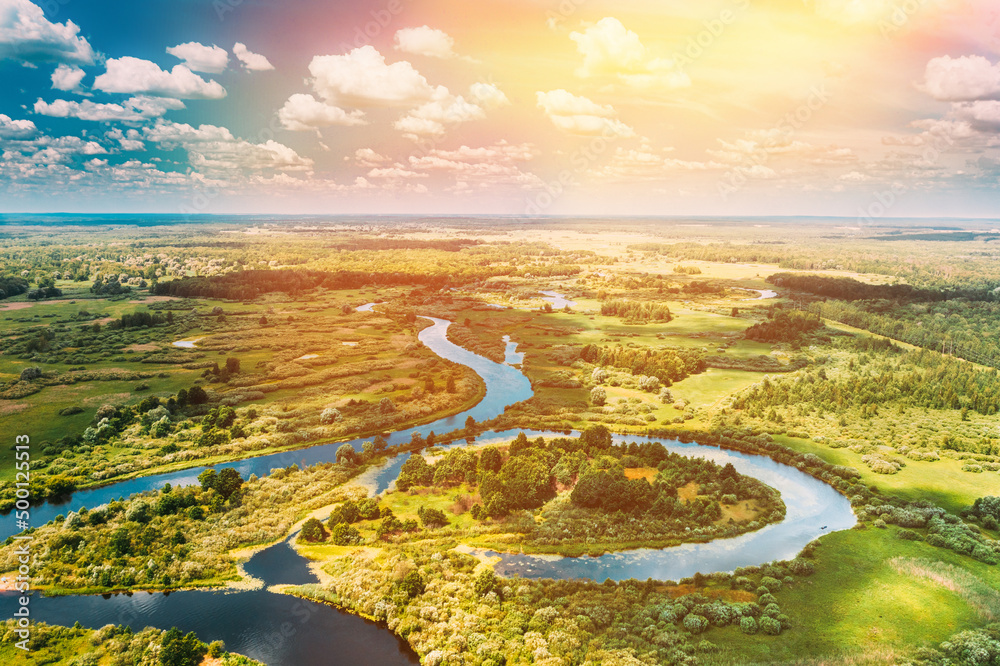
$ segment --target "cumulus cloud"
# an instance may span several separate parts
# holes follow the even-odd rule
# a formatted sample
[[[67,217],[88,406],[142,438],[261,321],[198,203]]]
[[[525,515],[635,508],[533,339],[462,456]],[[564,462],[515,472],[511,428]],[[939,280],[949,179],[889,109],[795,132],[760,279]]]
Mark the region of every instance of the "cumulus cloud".
[[[181,59],[186,67],[192,71],[206,73],[221,73],[227,68],[229,59],[227,51],[215,45],[207,46],[197,42],[189,42],[165,49],[167,53]]]
[[[137,129],[129,129],[126,133],[120,129],[116,128],[105,133],[105,137],[109,140],[118,142],[123,151],[140,151],[145,149],[145,143],[141,140],[142,136]]]
[[[391,161],[388,157],[382,155],[370,148],[362,148],[355,151],[354,160],[361,166],[368,167],[375,167]],[[345,158],[345,160],[350,158]]]
[[[755,130],[747,132],[744,137],[731,141],[719,139],[720,149],[706,151],[711,155],[725,163],[744,166],[759,165],[762,161],[783,156],[792,157],[801,162],[816,165],[833,165],[854,163],[859,159],[851,149],[832,145],[818,145],[794,139],[793,133],[785,129],[774,128],[765,130]]]
[[[509,104],[509,99],[493,84],[477,83],[470,88],[470,99],[452,94],[443,88],[438,88],[432,100],[412,110],[405,116],[396,121],[394,127],[409,138],[414,139],[423,136],[439,136],[445,133],[448,126],[485,118],[487,107],[494,107]]]
[[[176,99],[164,98],[134,97],[120,104],[110,103],[95,103],[89,100],[80,101],[56,100],[50,103],[38,99],[34,106],[34,112],[40,115],[64,118],[75,118],[88,121],[105,122],[112,121],[137,122],[162,116],[169,110],[177,110],[185,108],[184,103]]]
[[[339,106],[362,108],[371,107],[412,106],[431,100],[436,89],[429,85],[426,79],[406,61],[387,64],[384,57],[372,46],[367,45],[343,55],[315,56],[308,67],[313,78],[313,89],[326,101]]]
[[[36,133],[36,125],[31,120],[15,120],[4,114],[0,114],[0,139],[24,139]]]
[[[953,107],[953,113],[955,117],[968,122],[979,131],[1000,131],[1000,101],[996,100],[976,100],[978,101],[957,103]]]
[[[366,124],[363,112],[357,110],[348,112],[341,108],[316,100],[311,94],[293,94],[279,111],[278,116],[284,128],[296,131],[305,131],[334,125],[349,126]]]
[[[106,64],[106,72],[95,79],[93,88],[110,93],[144,93],[184,99],[220,99],[226,96],[226,90],[215,81],[207,81],[191,71],[186,65],[175,65],[171,71],[162,70],[155,63],[134,57],[127,56],[116,59],[109,59]]]
[[[186,149],[191,166],[202,173],[212,174],[251,171],[295,171],[312,172],[313,160],[299,156],[292,148],[271,140],[258,144],[236,138],[227,128],[210,125],[193,126],[160,120],[154,126],[146,128],[142,136],[147,140],[168,147],[179,146]]]
[[[658,152],[653,150],[649,143],[643,142],[639,148],[617,147],[608,163],[591,171],[590,175],[603,182],[633,182],[662,180],[678,172],[692,172],[721,169],[725,166],[717,162],[690,161],[673,158],[667,156],[673,149],[669,148]]]
[[[943,56],[930,60],[927,65],[924,80],[920,87],[934,98],[943,101],[968,101],[988,99],[1000,99],[1000,63],[993,64],[985,57],[974,55],[955,58]]]
[[[454,150],[435,149],[422,156],[410,156],[409,161],[409,169],[420,172],[444,173],[453,176],[456,180],[457,191],[474,191],[473,184],[483,187],[506,185],[522,188],[531,188],[540,186],[544,183],[538,176],[521,168],[520,163],[530,161],[537,153],[530,144],[509,144],[505,140],[492,145],[475,148],[464,145]]]
[[[420,27],[402,29],[396,32],[394,38],[396,50],[413,54],[444,59],[451,58],[457,55],[454,51],[454,39],[441,30],[424,25]]]
[[[615,118],[617,114],[611,105],[600,105],[587,98],[574,95],[563,89],[552,90],[552,91],[536,93],[538,105],[558,129],[571,134],[586,135],[605,135],[621,137],[634,137],[634,130]]]
[[[94,51],[85,38],[78,36],[80,28],[71,21],[63,23],[52,23],[45,18],[42,8],[28,0],[3,0],[0,4],[0,59],[8,58],[28,62],[52,61],[69,63],[92,64],[95,59]]]
[[[616,17],[606,17],[581,32],[572,32],[569,38],[576,43],[578,52],[584,56],[583,64],[577,70],[578,76],[585,77],[613,75],[625,84],[636,87],[653,87],[678,88],[691,86],[690,79],[673,59],[652,57],[635,32],[627,29]]]
[[[51,76],[52,84],[53,89],[65,91],[76,91],[85,75],[84,70],[74,65],[60,64],[54,71]]]
[[[274,70],[274,67],[265,56],[249,51],[246,46],[242,43],[237,42],[233,48],[233,52],[236,57],[241,63],[244,69],[251,71],[265,71]]]

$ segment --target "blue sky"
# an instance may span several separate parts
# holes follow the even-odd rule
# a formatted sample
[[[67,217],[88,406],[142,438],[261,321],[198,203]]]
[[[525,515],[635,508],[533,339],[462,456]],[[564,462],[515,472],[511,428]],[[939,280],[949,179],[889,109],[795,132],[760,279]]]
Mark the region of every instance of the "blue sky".
[[[39,0],[0,0],[0,212],[392,213],[836,215],[867,223],[886,216],[995,216],[1000,174],[1000,12],[988,0],[927,0],[902,13],[890,0],[706,0],[702,1],[374,0],[355,2],[228,0]]]

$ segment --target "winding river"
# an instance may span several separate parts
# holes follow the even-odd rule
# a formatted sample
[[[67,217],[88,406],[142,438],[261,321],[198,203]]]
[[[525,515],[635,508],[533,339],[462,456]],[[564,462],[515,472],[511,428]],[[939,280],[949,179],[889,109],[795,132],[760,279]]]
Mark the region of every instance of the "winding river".
[[[417,664],[416,657],[404,642],[377,624],[317,603],[264,590],[229,592],[192,590],[165,594],[145,593],[32,599],[33,618],[56,624],[80,623],[93,627],[115,622],[196,631],[204,641],[225,640],[228,648],[276,666],[315,664]],[[577,559],[502,553],[496,568],[499,574],[536,578],[646,579],[677,580],[700,571],[704,574],[794,557],[808,542],[825,533],[849,528],[857,522],[848,501],[829,486],[796,469],[762,457],[691,443],[655,438],[673,452],[733,464],[739,472],[756,477],[780,491],[787,508],[785,521],[739,537],[658,550],[640,549]],[[486,383],[486,396],[473,408],[426,425],[395,432],[387,438],[390,444],[408,441],[413,433],[446,432],[462,427],[468,416],[482,422],[503,413],[505,407],[533,396],[529,380],[510,363],[518,358],[516,344],[507,338],[506,363],[496,363],[451,343],[447,338],[448,320],[426,317],[433,324],[419,332],[419,340],[442,358],[471,367]],[[93,507],[133,493],[160,488],[168,482],[175,485],[193,484],[204,466],[181,471],[119,482],[105,487],[75,492],[63,505],[47,504],[33,508],[33,522],[39,525],[72,508]],[[267,585],[307,583],[314,580],[303,560],[284,542],[257,553],[244,568]],[[295,463],[304,466],[334,460],[340,442],[213,466],[236,468],[243,476],[268,474],[270,470]],[[397,456],[372,474],[377,493],[391,486],[406,456]],[[489,432],[477,437],[477,444],[508,440],[521,431]],[[16,595],[0,593],[0,612],[13,612]],[[1,539],[14,533],[13,515],[4,518]],[[529,432],[530,436],[561,436],[565,433]],[[370,437],[349,442],[357,449]]]

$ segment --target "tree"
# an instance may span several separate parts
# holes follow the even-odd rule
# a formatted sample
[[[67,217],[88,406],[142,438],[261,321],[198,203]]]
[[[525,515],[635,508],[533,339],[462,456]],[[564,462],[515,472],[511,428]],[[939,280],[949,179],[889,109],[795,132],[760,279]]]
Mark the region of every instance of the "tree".
[[[361,544],[362,540],[360,532],[352,526],[345,523],[338,523],[331,528],[331,541],[336,545],[345,546]]]
[[[404,592],[411,599],[423,593],[426,587],[423,577],[416,571],[409,571],[398,584],[400,590]]]
[[[159,657],[159,663],[163,666],[198,666],[207,652],[207,646],[200,641],[193,631],[185,635],[175,627],[163,634],[161,641],[161,647]]]
[[[232,468],[225,468],[220,472],[216,486],[216,489],[223,498],[228,500],[232,496],[242,487],[244,481],[238,471]]]
[[[470,415],[466,418],[464,426],[466,430],[471,430],[475,428],[476,422],[474,418]]]
[[[421,506],[418,509],[418,516],[424,527],[431,529],[446,526],[448,522],[447,518],[443,512],[438,509]]]
[[[394,413],[397,409],[395,404],[389,397],[385,397],[380,400],[378,407],[379,411],[384,414]]]
[[[495,572],[492,568],[484,567],[476,576],[474,582],[474,591],[476,595],[482,597],[491,592],[497,591],[498,587],[498,579]]]
[[[406,490],[413,486],[426,486],[433,482],[433,470],[422,456],[418,454],[411,454],[409,458],[402,464],[396,483],[397,490]]]
[[[198,405],[208,403],[208,396],[204,389],[199,386],[194,386],[188,391],[187,402],[192,405]]]
[[[599,407],[605,405],[607,398],[606,390],[602,387],[596,386],[590,392],[591,401],[594,405]]]
[[[496,447],[491,446],[483,449],[480,455],[479,462],[480,469],[486,471],[497,472],[500,470],[503,460],[502,455]]]
[[[386,450],[388,446],[387,440],[381,435],[377,435],[373,441],[374,452],[381,452]]]
[[[349,444],[344,443],[339,447],[336,453],[336,459],[337,463],[341,463],[349,465],[355,464],[357,460],[357,454],[354,448]]]
[[[228,357],[226,361],[226,368],[232,376],[240,372],[240,360],[235,357]]]
[[[581,433],[580,440],[583,445],[589,448],[604,449],[610,449],[612,444],[612,438],[611,433],[606,426],[599,424],[589,427]]]
[[[338,422],[342,419],[342,414],[337,408],[327,408],[321,413],[320,420],[322,424],[329,425]]]
[[[314,542],[325,541],[327,534],[322,524],[317,518],[309,518],[303,525],[299,537],[299,541]]]
[[[206,491],[216,488],[218,483],[218,473],[213,469],[207,469],[200,474],[199,474],[197,478],[203,490]]]
[[[452,394],[456,392],[456,383],[454,377],[449,376],[446,383],[446,392]]]

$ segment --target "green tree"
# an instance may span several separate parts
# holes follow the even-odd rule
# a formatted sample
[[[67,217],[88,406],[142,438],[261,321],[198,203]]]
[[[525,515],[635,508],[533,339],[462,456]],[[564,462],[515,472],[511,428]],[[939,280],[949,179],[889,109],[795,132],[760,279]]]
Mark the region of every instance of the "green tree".
[[[208,650],[207,646],[199,640],[193,631],[185,635],[175,627],[163,634],[161,641],[161,647],[159,657],[159,663],[163,666],[198,666],[202,661]]]
[[[244,481],[238,471],[232,468],[224,468],[219,475],[216,489],[223,499],[228,499],[236,493],[242,486]]]

